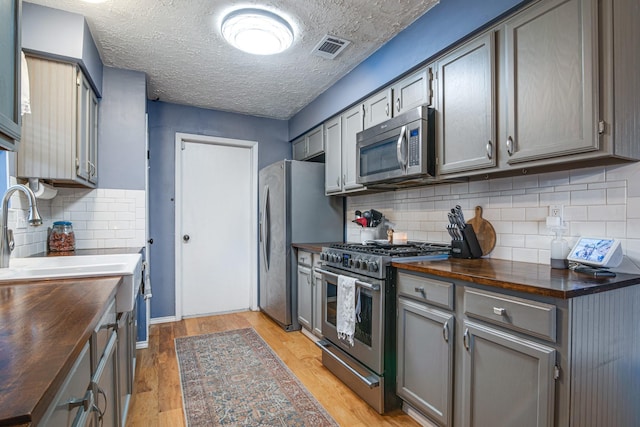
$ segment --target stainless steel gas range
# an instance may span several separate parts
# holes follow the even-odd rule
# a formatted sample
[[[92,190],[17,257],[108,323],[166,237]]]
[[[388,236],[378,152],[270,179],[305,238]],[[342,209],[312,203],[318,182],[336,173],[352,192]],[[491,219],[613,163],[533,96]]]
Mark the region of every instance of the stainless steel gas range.
[[[405,245],[371,244],[335,244],[330,247],[323,247],[321,255],[322,268],[316,268],[316,272],[322,275],[323,300],[322,305],[322,331],[325,338],[317,343],[322,350],[323,364],[377,411],[383,413],[399,406],[399,401],[395,393],[396,337],[396,291],[394,271],[390,264],[395,261],[411,261],[445,259],[451,250],[449,245],[414,242],[409,242]],[[353,346],[339,338],[336,328],[337,310],[337,282],[340,275],[356,278],[360,302],[360,321],[356,324]]]

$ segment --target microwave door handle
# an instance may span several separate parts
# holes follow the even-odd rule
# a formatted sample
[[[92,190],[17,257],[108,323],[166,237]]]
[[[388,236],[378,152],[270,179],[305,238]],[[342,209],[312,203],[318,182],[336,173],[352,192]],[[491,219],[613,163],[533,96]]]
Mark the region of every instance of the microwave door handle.
[[[406,172],[406,144],[404,144],[406,137],[406,130],[407,128],[405,124],[401,129],[399,137],[397,143],[397,159],[401,169],[404,172]]]

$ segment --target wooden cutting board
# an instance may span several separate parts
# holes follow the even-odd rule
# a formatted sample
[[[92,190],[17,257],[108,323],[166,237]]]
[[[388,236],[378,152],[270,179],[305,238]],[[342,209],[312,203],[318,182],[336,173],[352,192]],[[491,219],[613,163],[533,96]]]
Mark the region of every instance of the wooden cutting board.
[[[483,256],[489,254],[494,249],[496,242],[496,234],[494,229],[490,222],[482,218],[482,207],[476,205],[475,212],[475,217],[468,221],[467,224],[471,224],[476,235],[481,248]]]

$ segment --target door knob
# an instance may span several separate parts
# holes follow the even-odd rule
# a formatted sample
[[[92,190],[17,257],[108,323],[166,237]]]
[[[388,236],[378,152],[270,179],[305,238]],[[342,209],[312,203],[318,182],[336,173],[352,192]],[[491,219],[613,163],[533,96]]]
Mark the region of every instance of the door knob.
[[[190,238],[191,237],[187,234],[186,233],[183,237],[183,241],[186,243],[189,242]]]

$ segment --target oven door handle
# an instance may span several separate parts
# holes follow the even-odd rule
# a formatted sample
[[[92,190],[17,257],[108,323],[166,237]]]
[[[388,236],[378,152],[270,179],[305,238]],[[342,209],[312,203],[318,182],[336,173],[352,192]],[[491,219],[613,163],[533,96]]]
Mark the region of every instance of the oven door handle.
[[[323,339],[316,342],[316,344],[323,352],[331,357],[343,367],[347,370],[354,375],[371,389],[375,388],[380,386],[379,378],[373,375],[365,377],[360,373],[352,367],[347,364],[336,355],[327,348],[333,345],[328,341]]]
[[[380,290],[380,286],[378,285],[371,284],[358,280],[356,280],[356,285],[361,287],[372,291],[379,292]],[[314,271],[317,273],[330,276],[336,278],[338,277],[338,274],[325,270],[318,268],[314,268]]]

